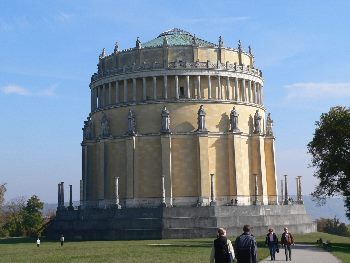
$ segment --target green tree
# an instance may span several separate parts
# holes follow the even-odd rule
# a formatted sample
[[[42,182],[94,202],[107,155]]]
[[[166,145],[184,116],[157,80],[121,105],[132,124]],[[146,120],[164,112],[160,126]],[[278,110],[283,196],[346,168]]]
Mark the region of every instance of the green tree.
[[[24,236],[25,234],[25,229],[23,223],[23,219],[24,209],[26,202],[24,197],[19,197],[9,201],[6,205],[6,209],[4,214],[5,218],[5,222],[4,229],[8,235],[13,237]]]
[[[43,209],[43,202],[41,202],[39,198],[35,195],[34,195],[29,199],[28,200],[26,205],[24,208],[23,219],[23,223],[24,227],[26,230],[27,235],[31,236],[35,236],[37,234],[37,230],[41,227],[44,221],[43,219],[41,210]]]
[[[8,235],[7,234],[7,232],[4,227],[5,223],[5,217],[3,205],[4,205],[5,198],[4,198],[6,190],[6,183],[2,183],[1,185],[0,183],[0,237]]]
[[[347,217],[350,218],[350,108],[338,106],[331,108],[328,113],[321,114],[319,121],[316,121],[316,127],[313,139],[308,144],[308,151],[312,156],[312,166],[316,168],[314,175],[319,179],[319,183],[312,194],[315,198],[322,202],[327,197],[341,194],[345,200],[345,205],[347,209]]]

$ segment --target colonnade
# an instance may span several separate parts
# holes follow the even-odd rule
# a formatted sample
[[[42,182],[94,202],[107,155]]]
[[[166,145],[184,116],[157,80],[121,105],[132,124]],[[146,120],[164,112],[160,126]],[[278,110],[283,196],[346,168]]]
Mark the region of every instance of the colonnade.
[[[156,76],[116,80],[99,85],[92,85],[91,92],[91,111],[111,105],[116,105],[130,103],[144,102],[148,100],[189,99],[228,100],[258,104],[262,105],[263,99],[263,87],[259,82],[244,78],[214,75],[163,75]],[[142,93],[141,97],[137,97],[137,90],[142,88]],[[171,81],[175,85],[168,85]],[[207,81],[207,85],[200,84]],[[158,87],[160,82],[163,87]],[[141,81],[141,87],[137,83]],[[205,87],[206,91],[201,91]],[[180,86],[180,82],[184,84]]]

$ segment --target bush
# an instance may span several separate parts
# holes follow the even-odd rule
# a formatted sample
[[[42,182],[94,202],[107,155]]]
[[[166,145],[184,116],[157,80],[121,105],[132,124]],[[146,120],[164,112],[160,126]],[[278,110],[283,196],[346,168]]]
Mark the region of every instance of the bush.
[[[346,225],[345,223],[340,222],[340,220],[338,218],[334,217],[333,219],[329,219],[321,218],[317,220],[317,231],[319,232],[323,232],[331,234],[333,234],[341,236],[345,236],[350,237],[350,233],[349,229]]]

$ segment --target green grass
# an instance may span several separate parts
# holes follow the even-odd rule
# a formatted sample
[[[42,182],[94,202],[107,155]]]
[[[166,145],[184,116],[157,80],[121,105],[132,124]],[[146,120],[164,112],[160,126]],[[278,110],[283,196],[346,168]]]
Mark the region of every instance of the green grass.
[[[121,263],[149,263],[161,263],[165,262],[169,263],[208,262],[212,245],[213,239],[193,239],[130,241],[100,241],[78,242],[66,242],[62,248],[58,242],[45,241],[43,238],[40,248],[36,247],[35,240],[25,239],[4,239],[0,241],[0,262],[32,263],[66,263],[70,262],[77,263],[83,263],[90,262],[97,263],[101,262],[106,263],[116,262]],[[314,233],[303,235],[295,235],[296,243],[310,243],[315,244],[315,241],[321,237],[325,240],[330,240],[332,244],[331,252],[333,253],[344,262],[350,262],[350,238],[346,238],[320,233]],[[268,250],[264,245],[264,238],[257,238],[259,250],[258,251],[259,259],[265,259],[268,255]],[[231,236],[230,240],[235,240]]]

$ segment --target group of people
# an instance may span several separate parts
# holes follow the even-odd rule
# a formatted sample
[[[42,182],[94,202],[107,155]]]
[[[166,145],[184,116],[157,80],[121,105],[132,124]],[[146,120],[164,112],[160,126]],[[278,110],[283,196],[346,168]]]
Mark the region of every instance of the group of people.
[[[222,228],[218,228],[218,233],[211,250],[210,263],[231,263],[236,259],[238,263],[257,263],[257,244],[254,236],[250,232],[251,229],[249,225],[244,225],[243,230],[243,234],[237,237],[233,246],[230,240],[226,236],[226,230]],[[266,236],[265,244],[269,247],[271,261],[274,261],[276,252],[279,252],[279,243],[277,235],[274,233],[273,229],[269,229],[269,232]],[[293,235],[289,232],[286,226],[283,233],[281,237],[281,243],[285,250],[286,261],[291,261],[291,245],[294,245],[294,240]]]

